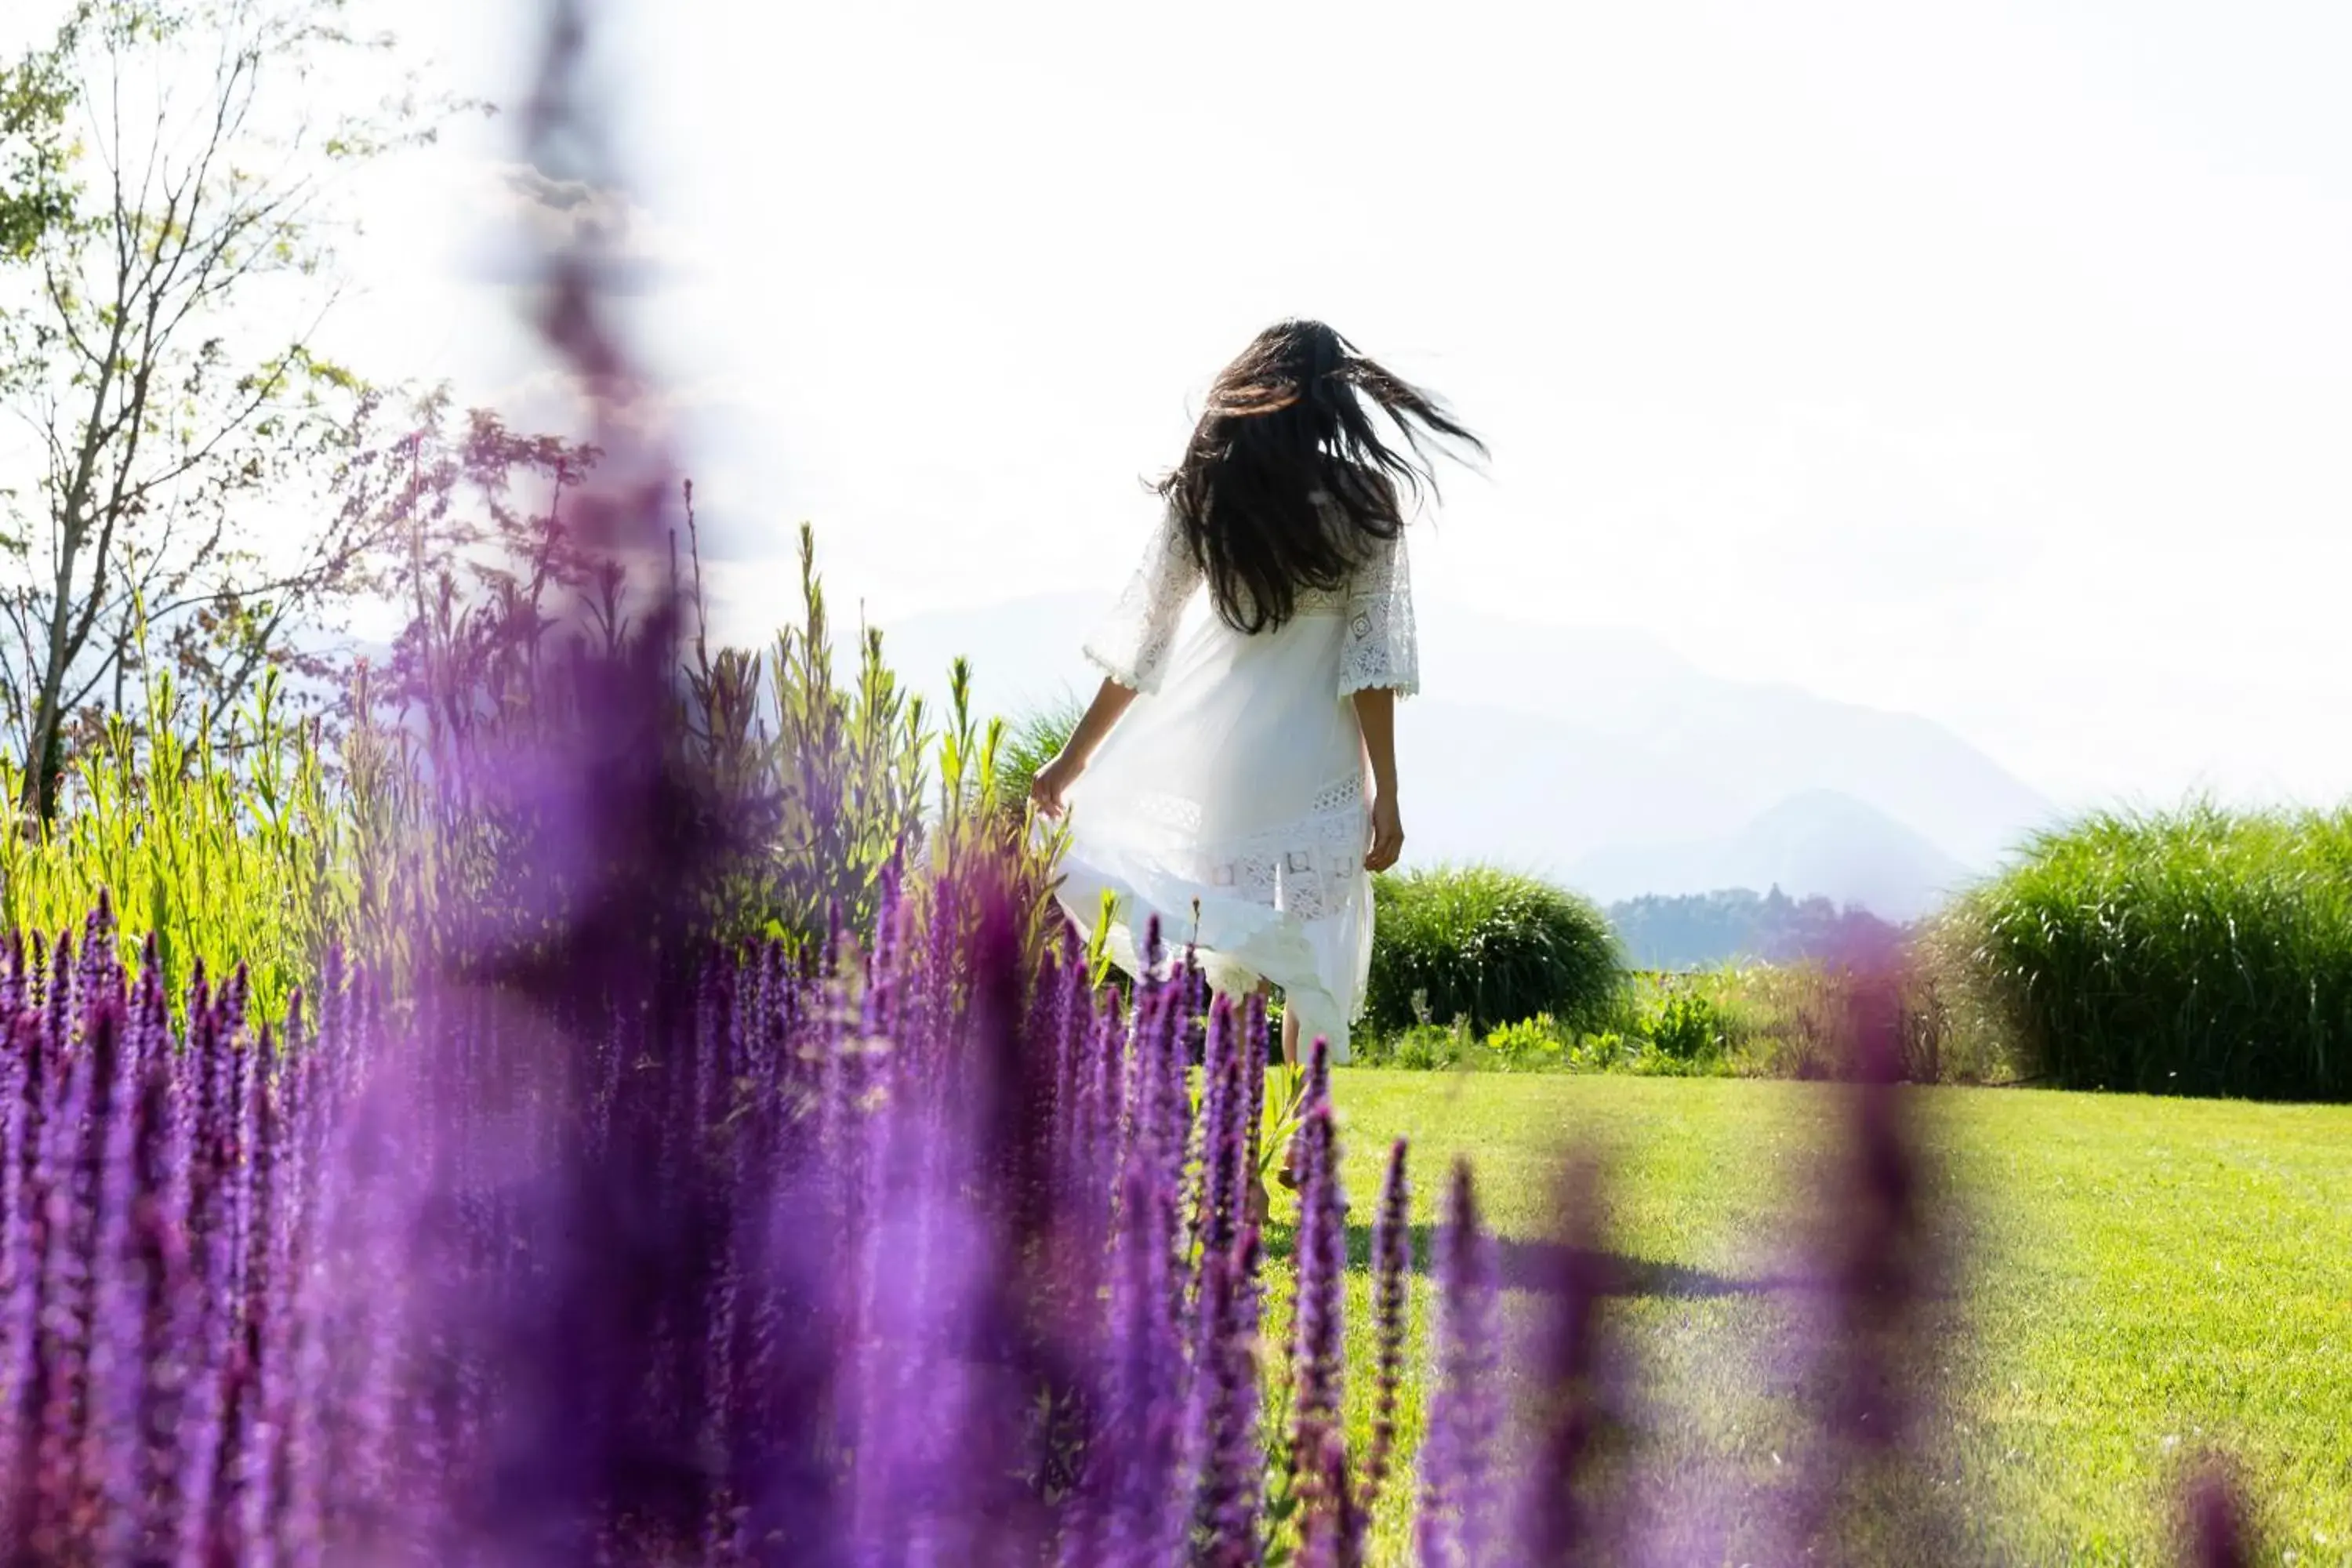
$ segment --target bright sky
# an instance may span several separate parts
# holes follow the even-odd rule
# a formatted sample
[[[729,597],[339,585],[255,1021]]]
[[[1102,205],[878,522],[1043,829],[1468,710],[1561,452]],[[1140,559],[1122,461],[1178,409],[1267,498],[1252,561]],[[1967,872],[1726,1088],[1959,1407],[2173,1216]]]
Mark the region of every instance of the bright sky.
[[[613,5],[633,181],[610,203],[644,264],[635,305],[685,419],[707,520],[724,531],[726,612],[745,634],[786,612],[793,527],[813,518],[834,588],[879,618],[1122,580],[1150,515],[1138,480],[1172,461],[1209,375],[1258,327],[1285,313],[1318,314],[1448,399],[1496,449],[1488,476],[1459,478],[1414,560],[1422,593],[1541,622],[1639,626],[1709,668],[1930,715],[2058,797],[2352,796],[2352,673],[2343,605],[2352,559],[2352,9],[2337,4],[1689,4],[1599,5],[1323,4],[665,5]],[[348,331],[380,374],[437,374],[509,398],[525,363],[478,233],[510,205],[470,136],[384,184]],[[408,0],[400,25],[485,85],[509,80],[517,16],[452,0]]]

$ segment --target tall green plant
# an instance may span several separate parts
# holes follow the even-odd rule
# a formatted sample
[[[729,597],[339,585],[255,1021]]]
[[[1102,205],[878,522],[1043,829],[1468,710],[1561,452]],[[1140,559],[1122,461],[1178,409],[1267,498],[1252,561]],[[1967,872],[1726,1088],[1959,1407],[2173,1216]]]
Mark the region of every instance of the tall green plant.
[[[2034,840],[2016,867],[1961,901],[1936,937],[1947,972],[1963,980],[2032,1070],[2058,1087],[2270,1099],[2352,1100],[2352,811],[2238,813],[2204,803],[2165,815],[2101,814]]]
[[[221,723],[188,710],[168,673],[144,681],[144,712],[110,716],[102,745],[69,765],[71,811],[47,824],[27,820],[20,832],[0,835],[0,920],[13,931],[53,933],[75,927],[103,893],[112,900],[123,939],[135,945],[152,936],[167,994],[179,998],[197,964],[217,977],[242,963],[263,1016],[278,1016],[294,990],[311,982],[328,943],[352,929],[360,910],[356,826],[350,793],[333,775],[316,725],[286,719],[275,674],[261,681],[247,710]],[[19,788],[16,765],[0,763],[0,787]]]
[[[762,704],[753,661],[740,655],[704,662],[690,685],[697,711],[690,719],[711,747],[721,777],[733,781],[742,798],[768,805],[765,850],[742,893],[738,917],[754,915],[770,934],[798,942],[820,934],[834,921],[862,931],[872,921],[887,867],[919,837],[929,751],[933,743],[922,699],[904,689],[884,658],[880,632],[863,629],[855,679],[845,688],[837,682],[825,595],[815,564],[814,530],[803,524],[800,537],[802,623],[780,630],[766,659],[770,701]]]

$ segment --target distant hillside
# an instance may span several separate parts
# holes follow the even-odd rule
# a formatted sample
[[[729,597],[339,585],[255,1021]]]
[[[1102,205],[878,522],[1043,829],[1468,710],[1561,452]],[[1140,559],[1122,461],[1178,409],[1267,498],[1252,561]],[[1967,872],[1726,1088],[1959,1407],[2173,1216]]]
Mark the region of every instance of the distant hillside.
[[[1732,962],[1787,963],[1805,959],[1853,959],[1884,949],[1901,939],[1901,929],[1862,910],[1840,907],[1825,898],[1791,899],[1776,886],[1761,896],[1745,888],[1684,896],[1646,896],[1612,904],[1605,911],[1634,969],[1683,970],[1706,968]]]

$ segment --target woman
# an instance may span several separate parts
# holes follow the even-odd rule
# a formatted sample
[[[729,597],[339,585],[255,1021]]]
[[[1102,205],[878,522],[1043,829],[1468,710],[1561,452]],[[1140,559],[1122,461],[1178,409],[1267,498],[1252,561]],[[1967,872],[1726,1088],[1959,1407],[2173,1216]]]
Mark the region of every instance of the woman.
[[[1319,321],[1286,321],[1264,331],[1218,377],[1182,460],[1159,487],[1166,512],[1139,572],[1085,652],[1107,678],[1062,751],[1036,774],[1032,796],[1044,816],[1071,816],[1061,900],[1073,919],[1091,930],[1111,894],[1110,956],[1131,974],[1139,963],[1137,935],[1154,914],[1173,943],[1192,939],[1212,984],[1223,992],[1277,985],[1284,995],[1283,1053],[1295,1066],[1305,1034],[1325,1037],[1341,1061],[1369,968],[1373,913],[1370,875],[1395,865],[1403,845],[1392,727],[1395,697],[1417,690],[1418,659],[1397,480],[1416,496],[1429,480],[1427,437],[1485,448],[1430,396],[1401,381]],[[1204,583],[1215,613],[1178,643],[1181,614]],[[1370,404],[1386,414],[1406,438],[1403,455],[1382,441]]]

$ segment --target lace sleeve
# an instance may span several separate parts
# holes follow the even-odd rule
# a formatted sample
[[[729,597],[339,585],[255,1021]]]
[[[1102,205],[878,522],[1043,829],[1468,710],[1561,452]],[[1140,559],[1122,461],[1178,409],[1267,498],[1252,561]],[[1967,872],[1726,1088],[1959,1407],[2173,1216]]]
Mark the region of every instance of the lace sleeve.
[[[1357,569],[1349,584],[1347,637],[1341,654],[1339,690],[1342,698],[1362,689],[1386,688],[1404,696],[1417,693],[1419,678],[1417,640],[1405,544],[1402,534],[1395,540],[1377,542],[1371,555]]]
[[[1113,680],[1140,693],[1156,692],[1184,608],[1202,576],[1171,510],[1164,514],[1148,552],[1113,610],[1084,645],[1084,655]]]

